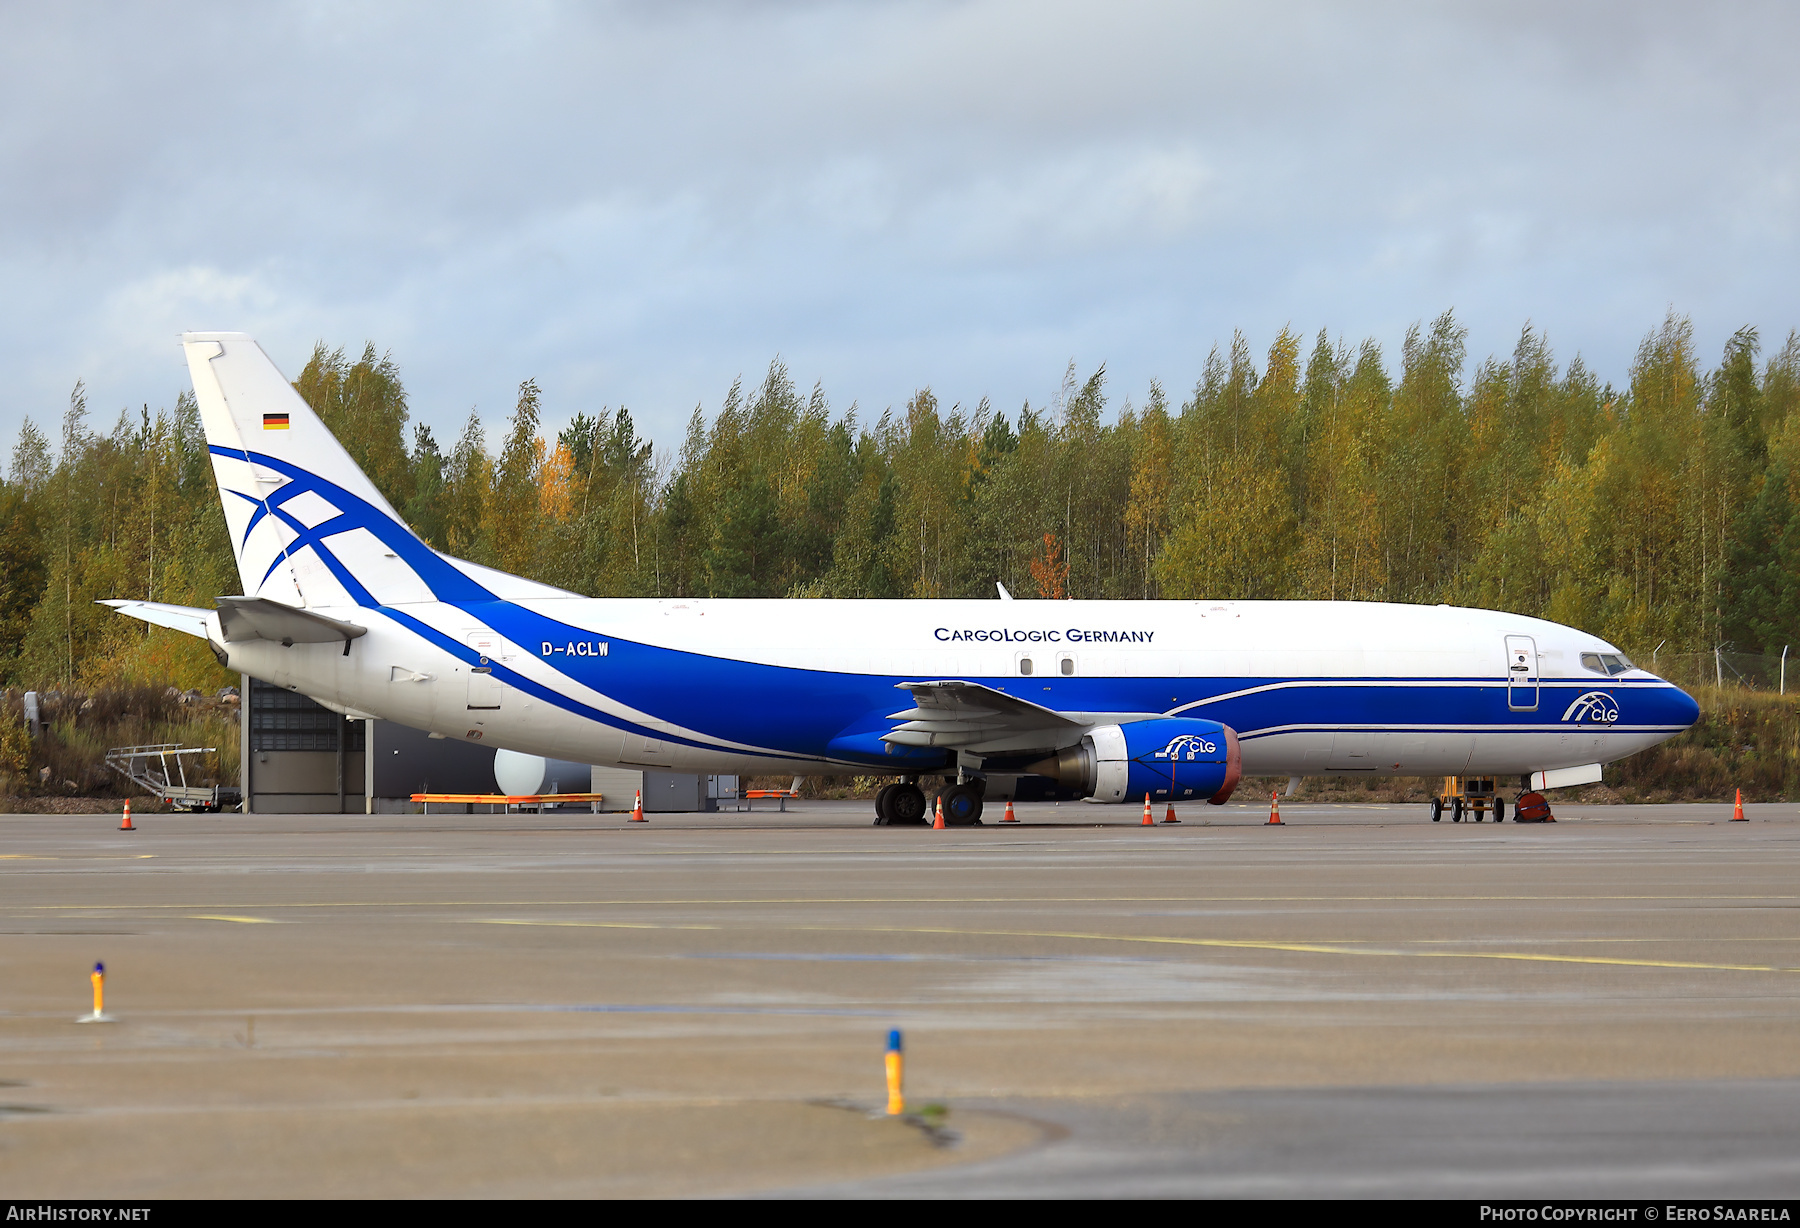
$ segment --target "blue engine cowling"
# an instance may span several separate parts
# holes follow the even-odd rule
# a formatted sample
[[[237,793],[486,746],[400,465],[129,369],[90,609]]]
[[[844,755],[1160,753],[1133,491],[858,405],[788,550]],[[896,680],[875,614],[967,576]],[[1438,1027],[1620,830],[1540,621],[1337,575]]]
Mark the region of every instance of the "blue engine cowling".
[[[1096,728],[1084,739],[1082,749],[1092,755],[1092,801],[1109,803],[1129,802],[1148,794],[1154,800],[1206,799],[1213,804],[1223,804],[1233,793],[1242,771],[1236,731],[1217,722],[1184,718],[1158,718]]]

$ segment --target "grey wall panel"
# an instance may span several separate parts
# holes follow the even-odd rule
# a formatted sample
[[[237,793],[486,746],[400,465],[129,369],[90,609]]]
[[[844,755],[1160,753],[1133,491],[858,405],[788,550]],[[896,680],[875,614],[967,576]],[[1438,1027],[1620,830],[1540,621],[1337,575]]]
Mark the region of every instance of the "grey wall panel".
[[[337,813],[337,796],[334,790],[330,793],[291,793],[257,794],[254,813],[267,814],[328,814]],[[353,813],[362,814],[362,799],[354,796],[355,808]]]
[[[451,739],[431,739],[426,732],[384,721],[373,722],[376,747],[373,765],[373,796],[410,798],[413,793],[493,793],[496,787],[493,772],[494,749]]]
[[[697,812],[707,809],[703,795],[704,778],[699,775],[646,771],[644,775],[644,807],[646,812],[675,813]]]
[[[644,773],[638,770],[612,767],[593,766],[590,770],[590,786],[588,791],[602,794],[604,799],[599,808],[604,812],[619,812],[628,811],[632,808],[636,791],[643,787]]]
[[[332,751],[252,751],[252,777],[256,796],[297,793],[330,793],[331,801],[328,810],[336,810],[336,754]],[[346,777],[351,797],[360,799],[360,790],[355,783],[362,779],[364,755],[360,752],[346,753]],[[354,810],[359,812],[363,809],[359,800]]]

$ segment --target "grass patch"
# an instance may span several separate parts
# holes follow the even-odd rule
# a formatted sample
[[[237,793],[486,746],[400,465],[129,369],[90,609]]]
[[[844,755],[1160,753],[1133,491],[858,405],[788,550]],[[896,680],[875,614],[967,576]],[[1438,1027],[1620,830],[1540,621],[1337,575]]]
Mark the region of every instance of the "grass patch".
[[[13,753],[0,767],[0,788],[16,811],[65,810],[78,800],[112,801],[131,797],[135,807],[150,803],[146,793],[104,764],[107,750],[115,747],[163,743],[213,747],[213,753],[184,757],[190,785],[237,784],[239,776],[238,706],[235,699],[179,691],[172,687],[125,686],[91,691],[39,692],[39,717],[49,726],[35,738],[21,740],[14,735],[4,740]],[[0,719],[13,731],[23,729],[23,691],[7,690]]]

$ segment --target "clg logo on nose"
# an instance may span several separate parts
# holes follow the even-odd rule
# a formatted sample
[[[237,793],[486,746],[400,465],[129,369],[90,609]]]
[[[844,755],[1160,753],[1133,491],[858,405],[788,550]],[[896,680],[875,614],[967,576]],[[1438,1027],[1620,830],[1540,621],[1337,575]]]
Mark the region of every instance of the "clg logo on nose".
[[[1197,735],[1185,734],[1175,738],[1162,749],[1154,753],[1152,757],[1157,758],[1193,760],[1202,754],[1215,754],[1217,750],[1216,744]]]
[[[1561,720],[1568,721],[1612,724],[1618,720],[1620,713],[1616,700],[1609,694],[1597,691],[1590,691],[1576,698],[1565,712]]]

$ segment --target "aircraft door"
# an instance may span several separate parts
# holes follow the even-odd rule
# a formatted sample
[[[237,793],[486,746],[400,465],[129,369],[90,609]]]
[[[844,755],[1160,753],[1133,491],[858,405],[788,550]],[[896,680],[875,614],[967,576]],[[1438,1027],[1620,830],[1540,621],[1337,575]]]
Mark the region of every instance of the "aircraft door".
[[[469,675],[467,706],[469,710],[498,710],[502,705],[504,684],[493,675],[492,669],[495,657],[502,652],[500,637],[491,633],[466,635],[467,645],[479,655]]]
[[[1539,668],[1534,639],[1528,636],[1509,635],[1505,637],[1507,668],[1507,697],[1509,709],[1513,711],[1536,711],[1539,700]]]

